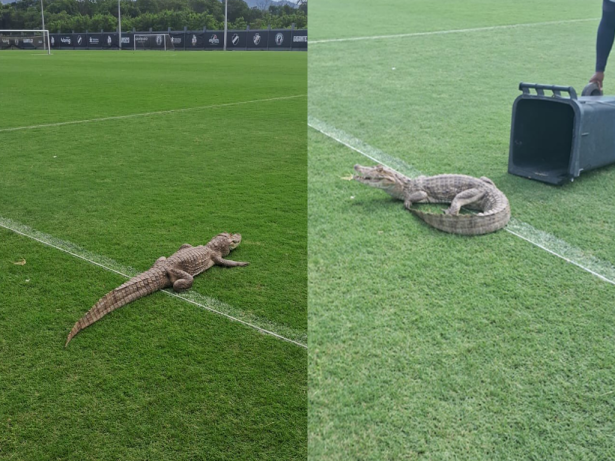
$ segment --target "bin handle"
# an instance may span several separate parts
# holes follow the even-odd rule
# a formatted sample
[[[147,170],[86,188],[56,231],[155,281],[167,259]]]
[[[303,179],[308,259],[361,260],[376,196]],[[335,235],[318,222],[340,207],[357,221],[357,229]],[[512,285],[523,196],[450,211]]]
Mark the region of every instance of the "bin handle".
[[[544,90],[551,91],[553,92],[553,97],[561,97],[561,92],[565,92],[569,93],[571,99],[577,99],[577,94],[573,87],[568,87],[562,86],[541,84],[527,83],[521,82],[519,85],[519,89],[525,94],[530,94],[530,89],[535,89],[538,96],[544,96]]]

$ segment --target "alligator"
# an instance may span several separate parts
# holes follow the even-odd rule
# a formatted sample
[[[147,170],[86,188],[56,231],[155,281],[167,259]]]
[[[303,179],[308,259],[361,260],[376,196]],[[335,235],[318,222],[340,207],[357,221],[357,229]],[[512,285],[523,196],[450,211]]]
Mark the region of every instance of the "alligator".
[[[435,228],[450,233],[466,235],[478,235],[490,233],[505,227],[510,218],[510,206],[507,198],[495,185],[491,180],[485,177],[477,178],[465,175],[445,174],[428,177],[422,176],[412,179],[382,165],[370,167],[355,165],[354,169],[358,173],[352,178],[359,182],[383,190],[393,197],[404,201],[405,208]],[[450,207],[441,214],[423,212],[412,207],[413,203],[450,203]],[[475,214],[459,214],[461,207],[479,211]]]
[[[193,246],[189,244],[182,245],[177,252],[167,258],[161,256],[150,269],[132,278],[100,299],[74,326],[68,336],[65,346],[66,347],[74,336],[112,311],[128,304],[133,301],[165,288],[172,287],[177,292],[189,289],[193,283],[193,277],[207,270],[215,265],[226,267],[247,266],[249,262],[240,262],[223,259],[227,255],[241,243],[241,234],[220,233],[205,245]]]

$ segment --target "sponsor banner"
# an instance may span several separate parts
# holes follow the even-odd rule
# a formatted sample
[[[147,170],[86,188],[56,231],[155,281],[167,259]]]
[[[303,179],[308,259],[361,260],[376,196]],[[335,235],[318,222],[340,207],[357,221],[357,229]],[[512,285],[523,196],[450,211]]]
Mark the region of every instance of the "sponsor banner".
[[[224,46],[224,31],[208,31],[204,33],[204,49],[218,49],[222,50]]]
[[[63,48],[73,48],[73,41],[72,34],[50,34],[51,47],[56,49]]]
[[[227,46],[229,50],[236,49],[246,49],[250,50],[271,49],[307,49],[307,30],[251,30],[249,31],[228,31]],[[50,34],[51,48],[56,49],[118,49],[118,35],[116,31],[112,33],[64,34]],[[222,50],[224,43],[224,31],[199,31],[197,32],[177,32],[169,34],[176,50]],[[0,36],[0,49],[14,48],[27,49],[43,49],[43,36],[30,37]],[[148,39],[147,49],[164,49],[164,34],[154,34],[152,39]],[[134,50],[134,33],[122,33],[122,49]],[[160,36],[160,45],[156,44],[156,36]],[[150,34],[146,32],[142,34]]]
[[[141,49],[150,50],[165,50],[165,34],[163,33],[158,34],[154,33],[147,33],[146,35],[137,33],[135,33],[133,38],[134,40],[134,46],[137,50]]]
[[[203,32],[186,32],[184,42],[186,50],[203,50],[206,46],[205,44],[208,34],[204,34]]]
[[[307,49],[308,41],[307,30],[295,30],[292,34],[292,44],[291,46],[293,49],[298,48]]]
[[[174,46],[175,50],[183,50],[185,47],[185,42],[186,36],[187,35],[182,32],[180,33],[170,33],[171,40]]]
[[[44,49],[44,40],[42,36],[18,36],[0,35],[0,49],[28,49],[32,50],[37,49]]]
[[[291,30],[270,30],[268,36],[269,34],[269,50],[278,49],[290,49],[292,44]]]
[[[227,50],[240,49],[246,49],[246,39],[247,31],[227,31]]]
[[[268,31],[256,30],[258,31],[247,31],[246,35],[247,49],[267,49],[268,45]]]
[[[122,32],[122,36],[121,45],[122,49],[131,50],[135,49],[134,48],[134,34],[132,33],[126,33]]]
[[[88,44],[87,35],[84,33],[80,34],[70,34],[72,35],[72,39],[73,47],[77,49],[84,49],[88,48]]]

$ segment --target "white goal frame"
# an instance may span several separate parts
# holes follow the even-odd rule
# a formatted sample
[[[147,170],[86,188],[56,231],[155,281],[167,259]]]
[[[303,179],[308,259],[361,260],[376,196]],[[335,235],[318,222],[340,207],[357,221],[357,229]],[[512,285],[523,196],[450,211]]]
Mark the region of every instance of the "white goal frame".
[[[137,52],[137,37],[152,37],[163,36],[164,46],[164,51],[168,51],[167,42],[167,37],[170,44],[173,44],[172,39],[169,33],[138,33],[133,35],[133,50]]]
[[[46,50],[48,55],[51,55],[51,48],[49,30],[43,29],[31,29],[27,30],[27,29],[23,30],[19,29],[0,29],[0,35],[3,33],[43,33],[43,45]]]

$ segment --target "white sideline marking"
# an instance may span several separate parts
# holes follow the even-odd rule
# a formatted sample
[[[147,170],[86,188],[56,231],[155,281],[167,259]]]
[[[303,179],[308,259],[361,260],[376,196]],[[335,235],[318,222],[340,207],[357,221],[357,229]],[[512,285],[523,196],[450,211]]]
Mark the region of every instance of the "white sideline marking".
[[[305,97],[307,95],[295,95],[291,96],[279,97],[272,98],[252,100],[210,105],[160,111],[106,117],[90,119],[70,121],[38,125],[7,128],[0,129],[0,133],[41,128],[65,126],[69,125],[118,120],[145,116],[160,115],[178,113],[206,109],[217,108],[256,103],[283,100]]]
[[[485,27],[447,30],[442,30],[422,32],[372,36],[352,37],[346,38],[330,39],[314,40],[310,41],[310,46],[317,44],[343,42],[371,40],[414,37],[437,35],[443,35],[450,34],[479,32],[525,27],[552,25],[557,25],[581,22],[595,21],[601,18],[587,18],[585,19],[579,19],[529,23],[523,23],[507,25],[489,26]]]
[[[252,328],[260,332],[294,344],[307,349],[307,344],[303,343],[306,335],[291,328],[278,325],[273,322],[251,316],[244,313],[233,307],[214,298],[201,295],[193,291],[189,291],[181,294],[176,293],[171,290],[162,290],[165,294],[182,300]],[[58,239],[50,235],[41,232],[7,218],[0,217],[0,226],[6,229],[66,253],[109,271],[113,272],[126,278],[130,278],[138,274],[136,270],[130,267],[123,266],[112,259],[92,253],[71,242]],[[268,324],[268,328],[273,327],[279,330],[283,330],[286,335],[296,338],[291,339],[252,323],[255,321]],[[250,321],[240,319],[235,316],[243,316],[250,319]]]
[[[515,218],[511,218],[504,230],[588,272],[606,282],[615,285],[615,267],[610,263],[591,256],[549,233],[537,229],[530,225]],[[372,160],[384,165],[410,177],[415,177],[421,174],[416,168],[369,145],[362,141],[311,116],[308,116],[308,125],[317,131],[333,140]]]

